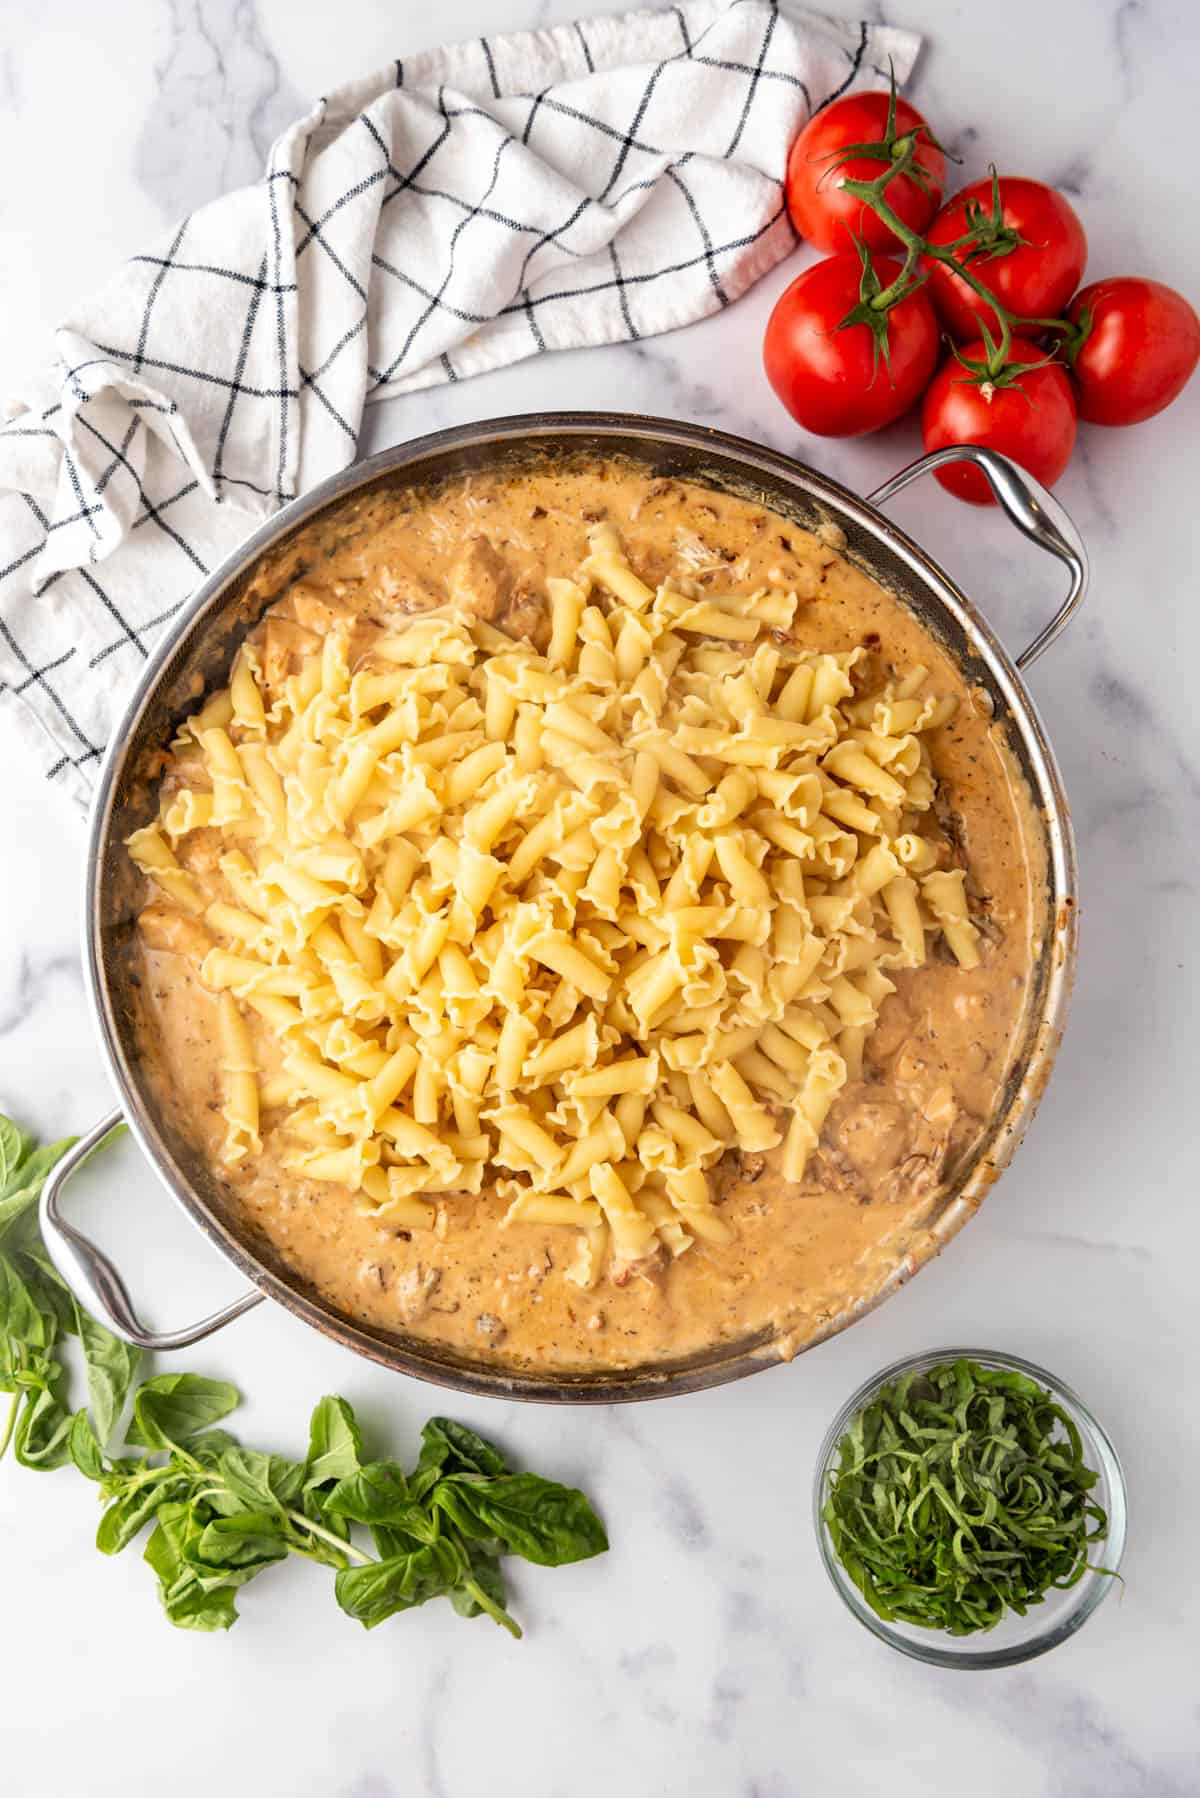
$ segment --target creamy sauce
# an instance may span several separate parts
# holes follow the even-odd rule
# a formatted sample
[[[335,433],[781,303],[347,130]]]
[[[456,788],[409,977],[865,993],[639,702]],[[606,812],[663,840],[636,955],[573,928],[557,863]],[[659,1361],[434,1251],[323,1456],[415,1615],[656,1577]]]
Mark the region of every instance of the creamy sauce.
[[[959,696],[959,715],[930,738],[940,798],[927,826],[944,867],[965,866],[971,913],[984,934],[982,965],[967,973],[935,951],[926,968],[896,974],[859,1080],[842,1091],[802,1186],[783,1183],[768,1158],[727,1155],[712,1179],[736,1238],[726,1247],[697,1242],[676,1261],[653,1259],[585,1291],[564,1279],[574,1233],[528,1225],[498,1229],[506,1204],[491,1193],[442,1200],[435,1232],[399,1231],[361,1213],[347,1190],[302,1179],[284,1168],[282,1135],[267,1114],[261,1158],[226,1169],[214,997],[199,983],[192,956],[212,943],[203,925],[170,910],[145,889],[138,947],[142,1054],[158,1105],[218,1173],[233,1213],[332,1306],[356,1320],[441,1344],[479,1359],[551,1373],[655,1363],[769,1329],[797,1348],[853,1300],[870,1295],[911,1244],[978,1143],[997,1105],[1018,1043],[1036,954],[1043,876],[1027,792],[988,708],[913,615],[837,552],[835,532],[814,535],[750,502],[679,482],[654,481],[634,466],[573,463],[520,474],[478,475],[435,492],[391,493],[352,502],[308,531],[255,577],[260,592],[280,596],[255,636],[265,659],[313,649],[334,621],[356,614],[369,634],[373,621],[454,601],[537,643],[545,630],[544,575],[573,572],[586,553],[589,523],[607,517],[620,528],[632,565],[652,585],[672,569],[723,592],[769,585],[794,589],[803,600],[792,635],[803,646],[831,652],[866,645],[876,674],[926,664],[932,690]],[[198,830],[180,847],[181,862],[215,893],[216,834]],[[277,1052],[264,1031],[255,1044],[267,1073]]]

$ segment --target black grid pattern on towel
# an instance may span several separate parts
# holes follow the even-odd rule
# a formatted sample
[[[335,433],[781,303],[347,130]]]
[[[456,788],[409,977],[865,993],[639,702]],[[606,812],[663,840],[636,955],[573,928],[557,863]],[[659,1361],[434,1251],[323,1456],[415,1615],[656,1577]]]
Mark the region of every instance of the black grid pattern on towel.
[[[554,80],[514,87],[522,40],[480,39],[455,51],[454,80],[428,78],[429,58],[394,63],[384,90],[341,129],[341,157],[306,155],[319,112],[284,143],[261,185],[183,220],[162,252],[135,256],[126,267],[121,300],[58,337],[57,401],[0,427],[0,557],[0,692],[29,702],[50,745],[46,772],[81,794],[130,682],[199,581],[245,532],[244,513],[268,514],[307,480],[353,460],[363,405],[390,392],[477,372],[479,334],[502,333],[491,366],[577,341],[634,341],[654,330],[682,279],[697,282],[692,316],[723,308],[788,245],[779,188],[751,215],[730,208],[720,165],[733,164],[764,187],[762,113],[785,103],[794,122],[855,83],[887,77],[883,62],[901,39],[906,73],[916,44],[879,26],[823,23],[820,53],[806,53],[803,25],[775,0],[684,0],[645,24],[661,54],[618,56],[611,19],[558,27]],[[719,98],[722,140],[683,144],[676,121],[688,106],[689,86]],[[3,477],[17,455],[39,478],[16,492]],[[479,265],[500,271],[484,303],[470,304]],[[641,209],[654,204],[670,225],[650,238]]]

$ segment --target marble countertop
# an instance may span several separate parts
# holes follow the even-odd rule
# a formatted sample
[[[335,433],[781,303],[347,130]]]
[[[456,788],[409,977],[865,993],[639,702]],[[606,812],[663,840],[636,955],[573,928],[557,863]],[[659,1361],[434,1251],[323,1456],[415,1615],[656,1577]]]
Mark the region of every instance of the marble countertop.
[[[221,1791],[378,1798],[695,1793],[705,1798],[974,1792],[976,1798],[1164,1798],[1196,1792],[1200,1754],[1194,1636],[1200,1436],[1188,1403],[1200,1337],[1196,1295],[1195,1019],[1200,1000],[1195,924],[1200,872],[1200,749],[1189,660],[1200,652],[1195,593],[1197,384],[1168,416],[1130,433],[1085,432],[1060,494],[1091,546],[1095,579],[1085,612],[1030,682],[1060,757],[1078,833],[1084,892],[1082,950],[1073,1012],[1053,1082],[1015,1163],[970,1229],[877,1315],[796,1363],[719,1392],[644,1407],[564,1411],[467,1400],[449,1408],[508,1444],[520,1461],[587,1486],[610,1522],[612,1553],[569,1571],[523,1570],[516,1581],[523,1645],[437,1606],[368,1636],[337,1614],[323,1575],[299,1565],[265,1575],[229,1637],[174,1633],[159,1617],[148,1569],[94,1553],[89,1496],[77,1479],[0,1468],[0,1567],[5,1588],[0,1793],[117,1795],[164,1781],[179,1798]],[[270,138],[316,94],[419,44],[571,16],[571,0],[448,0],[438,9],[290,0],[11,0],[0,12],[1,392],[14,383],[70,301],[196,203],[258,174]],[[1053,1368],[1096,1406],[1126,1460],[1132,1513],[1125,1582],[1078,1638],[1026,1669],[973,1677],[919,1668],[874,1642],[840,1606],[819,1564],[808,1510],[814,1453],[832,1412],[858,1381],[903,1352],[959,1341],[1012,1349]],[[1200,53],[1200,16],[1187,0],[962,8],[955,0],[897,0],[896,20],[928,34],[912,94],[974,177],[989,159],[1064,186],[1088,223],[1092,273],[1141,271],[1200,294],[1179,87]],[[806,439],[776,404],[759,369],[759,342],[772,300],[801,264],[791,260],[728,313],[671,337],[544,360],[375,409],[367,449],[461,420],[509,411],[612,405],[704,421],[790,450],[864,492],[915,452],[911,424],[859,445]],[[47,1134],[86,1129],[111,1103],[85,1002],[76,938],[83,828],[71,809],[8,760],[0,803],[0,1106]],[[235,1377],[252,1396],[244,1433],[273,1447],[298,1448],[314,1397],[343,1390],[387,1445],[405,1451],[440,1395],[353,1358],[267,1305],[185,1361]],[[1056,601],[1057,573],[1003,526],[929,487],[897,501],[897,515],[970,589],[1014,647],[1026,640]],[[235,1277],[172,1212],[127,1149],[109,1169],[106,1240],[138,1244],[137,1286],[161,1326],[230,1295]]]

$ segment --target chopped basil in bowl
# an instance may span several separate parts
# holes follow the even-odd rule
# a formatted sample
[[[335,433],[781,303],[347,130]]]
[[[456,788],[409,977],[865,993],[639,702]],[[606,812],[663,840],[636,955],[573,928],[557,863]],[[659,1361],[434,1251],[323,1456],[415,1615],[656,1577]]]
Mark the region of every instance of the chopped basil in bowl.
[[[971,1349],[942,1349],[907,1358],[876,1375],[852,1396],[829,1428],[818,1459],[814,1496],[816,1530],[826,1569],[848,1607],[881,1641],[934,1665],[975,1668],[1013,1665],[1047,1651],[1078,1630],[1116,1582],[1126,1534],[1126,1494],[1120,1463],[1106,1432],[1076,1394],[1044,1370],[1018,1357]]]

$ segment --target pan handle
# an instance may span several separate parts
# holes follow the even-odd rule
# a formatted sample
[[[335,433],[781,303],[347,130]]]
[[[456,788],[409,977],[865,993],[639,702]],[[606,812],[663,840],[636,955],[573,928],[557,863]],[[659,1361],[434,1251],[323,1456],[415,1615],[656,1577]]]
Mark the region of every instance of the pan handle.
[[[39,1219],[44,1242],[57,1270],[77,1298],[104,1321],[109,1329],[124,1341],[147,1350],[170,1350],[186,1347],[209,1336],[262,1301],[266,1295],[253,1288],[231,1304],[195,1324],[176,1332],[156,1332],[146,1329],[138,1319],[123,1278],[106,1254],[62,1215],[60,1200],[67,1182],[92,1153],[125,1126],[119,1110],[106,1117],[66,1153],[49,1173],[43,1186],[39,1206]]]
[[[907,466],[866,497],[879,506],[918,477],[956,461],[968,461],[979,467],[1006,516],[1026,537],[1064,563],[1070,571],[1070,587],[1066,597],[1050,621],[1014,660],[1018,670],[1028,669],[1060,635],[1084,598],[1089,578],[1088,558],[1081,536],[1063,508],[1036,479],[1003,454],[981,446],[966,444],[942,447]]]

